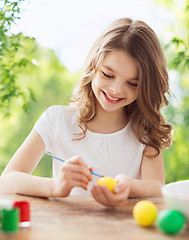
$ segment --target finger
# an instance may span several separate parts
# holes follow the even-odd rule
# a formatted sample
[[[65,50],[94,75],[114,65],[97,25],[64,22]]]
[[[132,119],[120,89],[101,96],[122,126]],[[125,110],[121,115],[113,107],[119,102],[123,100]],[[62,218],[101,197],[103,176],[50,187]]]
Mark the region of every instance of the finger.
[[[110,191],[106,186],[98,186],[97,184],[96,189],[97,189],[96,194],[97,194],[96,197],[100,203],[106,206],[111,206],[111,201],[109,201],[109,199],[107,197],[107,193],[111,192]]]
[[[102,186],[102,192],[105,197],[107,202],[109,202],[109,203],[114,201],[115,195],[115,194],[110,191],[106,186]]]
[[[88,166],[88,168],[91,172],[92,171],[94,170],[92,166]]]
[[[89,189],[88,188],[88,184],[85,183],[81,181],[77,180],[72,180],[71,185],[72,187],[70,188],[79,187],[80,187],[84,189],[85,190]]]
[[[93,193],[95,197],[95,198],[98,202],[103,203],[107,200],[106,199],[103,193],[102,192],[102,186],[94,185],[93,188]]]
[[[75,173],[69,171],[65,171],[62,175],[59,176],[59,180],[60,184],[64,184],[66,188],[72,188],[76,185],[74,185],[76,182],[78,187],[78,183],[79,184],[86,189],[87,187],[89,182],[87,178],[83,175]]]
[[[70,162],[66,162],[64,166],[62,168],[64,171],[67,167],[69,169],[67,170],[73,173],[76,174],[84,175],[87,179],[87,181],[92,181],[92,175],[88,168],[89,167],[81,166],[83,165],[73,164],[73,163],[69,161]]]
[[[117,194],[115,193],[113,193],[106,188],[103,188],[102,190],[104,195],[106,196],[106,204],[108,204],[110,206],[114,206],[118,205],[124,201],[128,198],[128,191],[126,190],[122,192]]]
[[[78,167],[78,171],[76,170],[78,172],[82,174],[85,174],[90,182],[91,181],[94,179],[92,179],[92,175],[90,171],[88,166],[87,165],[82,159],[82,158],[78,156],[74,156],[74,157],[68,160],[67,162],[68,164],[72,164],[73,166],[80,167],[79,169]],[[77,169],[76,167],[75,169]]]
[[[75,170],[76,172],[86,176],[86,177],[88,181],[92,181],[92,174],[88,168],[89,167],[81,166],[80,166],[76,169]]]
[[[87,165],[80,156],[73,156],[73,157],[67,160],[67,162],[69,162],[73,164],[82,165],[86,167],[89,167]]]
[[[117,183],[114,189],[115,193],[120,193],[126,190],[126,189],[130,189],[131,181],[132,180],[128,177],[122,174],[121,174],[117,176],[116,179],[118,181],[118,185]]]
[[[116,176],[115,180],[119,182],[120,183],[124,183],[122,182],[129,183],[130,183],[131,179],[125,175],[124,174],[120,174]]]
[[[101,199],[100,195],[96,189],[96,187],[94,187],[91,191],[92,194],[94,198],[97,202],[101,204],[106,205],[106,202],[102,199]]]
[[[128,193],[129,192],[125,191],[118,194],[115,194],[114,196],[114,200],[113,198],[112,203],[116,204],[114,205],[119,205],[120,204],[128,199]]]
[[[78,173],[74,173],[72,176],[72,179],[76,181],[82,182],[88,185],[89,182],[87,177],[83,174]]]
[[[114,193],[118,194],[119,192],[119,194],[123,192],[128,188],[127,184],[123,183],[119,183],[115,185],[117,186],[114,187]]]
[[[106,206],[116,206],[120,204],[125,201],[128,197],[128,192],[127,190],[117,194],[116,193],[112,193],[106,186],[100,186],[94,185],[91,191],[93,196],[95,200],[102,204]]]

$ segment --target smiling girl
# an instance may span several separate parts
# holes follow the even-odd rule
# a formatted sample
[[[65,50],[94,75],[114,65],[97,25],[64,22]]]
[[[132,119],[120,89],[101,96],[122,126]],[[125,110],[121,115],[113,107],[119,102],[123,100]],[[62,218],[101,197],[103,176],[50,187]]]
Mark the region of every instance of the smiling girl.
[[[164,183],[164,168],[161,150],[171,146],[171,127],[165,120],[161,113],[162,107],[168,104],[165,94],[169,92],[168,77],[165,58],[157,37],[153,30],[143,21],[134,21],[127,18],[123,18],[111,23],[95,42],[86,60],[83,76],[75,88],[70,106],[52,106],[46,110],[37,122],[28,137],[12,158],[0,178],[0,192],[5,192],[47,197],[65,197],[71,194],[81,195],[92,194],[96,201],[104,205],[115,206],[123,202],[129,197],[154,197],[161,196],[161,187]],[[31,174],[40,160],[45,150],[58,157],[65,159],[65,164],[53,158],[53,178],[48,178],[33,176]],[[95,184],[98,178],[91,175],[91,169],[105,176],[114,177],[118,182],[114,189],[114,193],[110,192],[105,186]]]

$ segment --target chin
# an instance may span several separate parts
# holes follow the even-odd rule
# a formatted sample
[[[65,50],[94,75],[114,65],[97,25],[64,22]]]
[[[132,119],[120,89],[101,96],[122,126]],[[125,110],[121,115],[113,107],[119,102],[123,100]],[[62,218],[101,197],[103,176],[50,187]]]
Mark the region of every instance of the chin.
[[[105,111],[109,113],[115,112],[120,110],[125,107],[114,108],[112,107],[106,107],[101,105],[101,106],[103,109]]]

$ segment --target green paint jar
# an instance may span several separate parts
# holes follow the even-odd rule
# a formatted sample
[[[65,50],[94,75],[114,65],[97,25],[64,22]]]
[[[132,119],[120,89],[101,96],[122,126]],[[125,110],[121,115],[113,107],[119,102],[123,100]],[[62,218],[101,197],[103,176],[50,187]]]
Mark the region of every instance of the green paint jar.
[[[3,232],[8,233],[16,233],[18,231],[19,225],[19,210],[16,208],[12,208],[14,209],[4,209],[2,210],[1,219],[1,228]]]

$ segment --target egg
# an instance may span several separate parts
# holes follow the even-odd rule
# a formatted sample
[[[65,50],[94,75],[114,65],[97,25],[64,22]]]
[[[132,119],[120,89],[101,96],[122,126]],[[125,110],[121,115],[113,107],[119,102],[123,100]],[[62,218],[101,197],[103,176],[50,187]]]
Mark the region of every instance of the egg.
[[[150,201],[146,200],[142,200],[138,202],[137,202],[134,207],[133,210],[133,216],[134,218],[139,224],[140,225],[144,227],[148,227],[152,225],[155,221],[157,217],[158,212],[157,209],[156,205]]]
[[[104,185],[107,187],[108,187],[108,189],[112,192],[114,192],[114,188],[117,183],[118,183],[115,179],[111,177],[106,176],[104,177],[99,178],[99,181],[98,179],[97,184]]]
[[[162,210],[159,214],[157,220],[158,227],[165,233],[168,234],[175,234],[177,233],[183,228],[185,221],[183,214],[178,211],[174,210],[164,209],[166,210]]]

